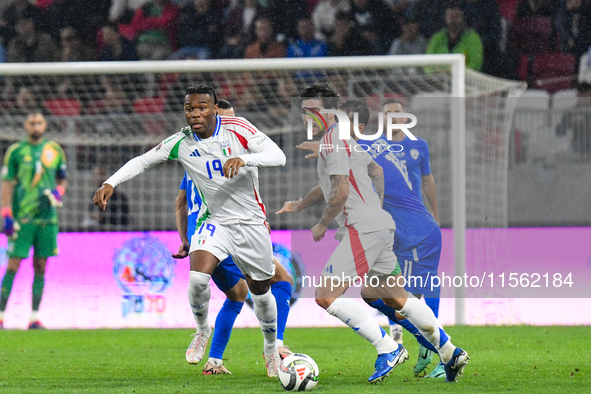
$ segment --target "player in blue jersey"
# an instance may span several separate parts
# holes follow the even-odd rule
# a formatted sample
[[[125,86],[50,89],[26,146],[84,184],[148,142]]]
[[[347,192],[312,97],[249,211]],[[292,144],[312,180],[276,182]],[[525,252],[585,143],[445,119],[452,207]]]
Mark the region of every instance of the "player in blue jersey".
[[[394,251],[398,258],[403,274],[407,280],[406,290],[418,297],[423,295],[436,316],[438,316],[439,287],[432,290],[428,284],[431,277],[436,276],[441,252],[441,232],[437,221],[422,202],[420,191],[421,184],[434,182],[430,169],[428,147],[426,141],[420,139],[416,141],[411,140],[399,129],[393,136],[393,141],[387,141],[385,137],[381,137],[376,140],[366,140],[360,139],[356,142],[363,147],[384,170],[385,192],[383,209],[390,213],[396,223]],[[359,129],[362,134],[369,119],[369,109],[360,100],[351,100],[341,105],[340,109],[349,114],[358,113]],[[422,374],[431,360],[432,351],[421,344],[415,371],[417,375]],[[384,111],[403,112],[402,104],[390,100],[384,107]],[[390,319],[391,324],[399,323],[406,328],[411,324],[398,314]],[[395,122],[399,124],[406,123],[407,118],[394,118]],[[370,299],[369,304],[374,306],[382,302]],[[442,369],[436,375],[444,377],[446,372]],[[430,177],[430,181],[425,182],[422,177]],[[432,299],[438,301],[435,308],[433,304]],[[434,193],[434,187],[428,191]],[[436,202],[430,205],[436,207]]]
[[[209,358],[203,369],[203,374],[230,374],[223,364],[222,357],[230,337],[234,322],[241,310],[248,295],[248,287],[243,274],[230,257],[218,264],[211,277],[218,288],[226,294],[227,298],[217,316],[209,354]],[[187,257],[190,249],[190,240],[195,232],[201,206],[201,200],[192,182],[185,172],[175,204],[175,214],[177,226],[182,243],[177,253],[172,256],[178,259]],[[292,288],[292,279],[284,267],[274,258],[276,268],[275,275],[272,279],[271,290],[276,299],[278,316],[277,321],[277,342],[279,354],[283,358],[292,353],[283,343],[283,337],[289,310]],[[197,341],[193,340],[186,351],[186,359],[191,364],[198,364],[204,356],[205,345],[197,346]],[[235,116],[232,107],[226,100],[218,100],[218,114],[222,116]]]

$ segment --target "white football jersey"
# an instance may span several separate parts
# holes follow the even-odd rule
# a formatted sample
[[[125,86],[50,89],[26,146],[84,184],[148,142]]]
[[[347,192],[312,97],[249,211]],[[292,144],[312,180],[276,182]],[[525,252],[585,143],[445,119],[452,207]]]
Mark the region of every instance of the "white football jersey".
[[[321,141],[317,166],[320,184],[326,202],[328,203],[332,186],[330,175],[349,175],[349,195],[343,211],[336,218],[340,234],[350,226],[361,232],[371,232],[386,229],[395,229],[395,224],[391,216],[381,208],[381,203],[379,197],[374,188],[372,180],[369,176],[367,166],[374,160],[367,152],[352,139],[346,141],[339,139],[338,126],[333,125],[324,136]]]
[[[172,160],[180,161],[189,177],[193,182],[202,200],[199,216],[200,222],[211,216],[220,224],[261,224],[266,219],[265,208],[259,192],[258,175],[258,166],[279,166],[285,164],[285,155],[274,142],[244,118],[217,116],[215,131],[210,138],[202,140],[193,133],[190,127],[185,127],[179,132],[166,139],[150,151],[131,160],[109,179],[105,183],[115,186],[137,175],[147,168],[163,161]],[[232,179],[228,179],[224,176],[223,167],[227,159],[241,157],[246,163]]]

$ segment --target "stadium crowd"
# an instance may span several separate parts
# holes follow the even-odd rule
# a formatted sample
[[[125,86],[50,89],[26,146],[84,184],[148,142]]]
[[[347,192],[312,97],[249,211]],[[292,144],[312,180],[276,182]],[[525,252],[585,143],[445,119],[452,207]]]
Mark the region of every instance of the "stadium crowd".
[[[332,56],[376,55],[384,54],[465,53],[468,67],[496,76],[532,81],[538,77],[562,77],[576,73],[579,57],[588,51],[591,41],[591,0],[251,0],[58,0],[0,0],[0,61],[15,62],[112,60],[139,60]]]

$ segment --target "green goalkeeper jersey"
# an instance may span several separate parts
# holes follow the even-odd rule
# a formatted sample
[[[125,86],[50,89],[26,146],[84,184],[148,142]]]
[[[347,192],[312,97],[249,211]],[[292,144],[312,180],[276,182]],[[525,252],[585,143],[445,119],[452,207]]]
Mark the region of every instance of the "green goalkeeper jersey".
[[[57,208],[51,206],[49,199],[45,194],[45,190],[55,190],[57,179],[66,177],[66,159],[63,149],[57,143],[43,139],[40,143],[34,145],[25,140],[11,145],[7,151],[4,160],[4,165],[1,178],[5,181],[17,181],[14,191],[12,205],[13,215],[18,222],[22,224],[29,222],[58,224]]]

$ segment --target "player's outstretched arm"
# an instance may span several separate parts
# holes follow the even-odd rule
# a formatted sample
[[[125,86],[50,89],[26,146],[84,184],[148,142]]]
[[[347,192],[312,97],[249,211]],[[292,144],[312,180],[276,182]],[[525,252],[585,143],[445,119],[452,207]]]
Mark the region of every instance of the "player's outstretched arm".
[[[349,175],[330,175],[331,183],[331,189],[328,201],[323,214],[321,221],[316,225],[312,229],[313,236],[315,241],[318,242],[323,238],[328,226],[344,208],[349,194]]]
[[[318,141],[306,141],[296,146],[298,149],[311,151],[312,152],[304,156],[305,159],[315,158],[318,157],[319,151],[320,142]]]
[[[96,191],[93,200],[94,204],[104,211],[105,211],[108,201],[113,194],[113,186],[109,184],[105,183]]]
[[[281,210],[277,211],[276,214],[291,213],[298,212],[318,204],[324,200],[323,194],[320,185],[318,185],[311,190],[302,200],[301,196],[297,201],[289,201],[285,202]]]
[[[177,229],[182,243],[179,247],[177,253],[171,256],[176,259],[181,259],[187,257],[190,249],[190,241],[187,236],[188,218],[188,206],[186,198],[186,190],[180,189],[175,202],[175,217]]]
[[[426,206],[436,221],[439,223],[438,211],[436,193],[436,187],[435,180],[432,174],[422,175],[422,185],[421,185],[425,198]]]
[[[367,167],[368,171],[368,175],[369,175],[373,183],[377,193],[380,199],[381,206],[383,206],[385,190],[383,170],[376,162],[372,160]]]

